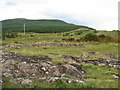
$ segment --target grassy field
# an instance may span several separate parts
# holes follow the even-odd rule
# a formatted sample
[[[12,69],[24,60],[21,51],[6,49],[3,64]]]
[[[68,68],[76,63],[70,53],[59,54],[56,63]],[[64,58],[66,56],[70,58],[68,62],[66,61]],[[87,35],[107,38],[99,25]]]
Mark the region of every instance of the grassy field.
[[[105,42],[100,43],[82,42],[74,42],[68,41],[70,42],[64,41],[61,39],[64,38],[63,33],[41,33],[27,33],[24,35],[23,33],[19,33],[20,36],[19,36],[15,38],[7,38],[4,40],[3,41],[3,45],[23,44],[40,43],[53,43],[76,44],[83,44],[83,46],[62,46],[58,47],[50,46],[44,46],[38,47],[26,46],[18,48],[11,48],[7,49],[3,48],[4,51],[10,51],[19,53],[25,56],[47,56],[52,58],[54,63],[57,64],[59,63],[70,62],[70,60],[66,61],[67,60],[62,59],[60,55],[67,55],[79,57],[82,55],[88,56],[90,57],[86,60],[89,60],[94,59],[102,57],[103,58],[108,59],[108,57],[104,55],[111,55],[117,57],[118,57],[118,43],[114,42],[104,43]],[[117,88],[118,86],[118,80],[113,78],[112,74],[118,74],[118,70],[114,68],[110,68],[106,66],[105,67],[89,65],[84,64],[83,67],[87,70],[87,74],[84,80],[87,83],[82,85],[78,84],[67,84],[62,82],[50,83],[34,81],[32,86],[30,87],[46,88]],[[24,86],[12,84],[10,83],[8,78],[3,78],[3,81],[5,81],[5,83],[3,86],[3,88],[13,88],[28,87],[30,86]],[[119,39],[117,37],[117,32],[115,31],[108,32],[106,31],[98,31],[98,34],[105,34],[114,37],[115,39]],[[95,52],[98,54],[91,56],[93,55],[89,56],[89,51],[90,52]],[[52,55],[49,53],[58,54],[59,54],[58,56]]]
[[[64,54],[68,55],[79,56],[82,54],[87,54],[89,52],[96,52],[102,54],[112,54],[112,55],[117,57],[118,55],[118,43],[111,42],[107,43],[101,43],[97,42],[99,43],[85,42],[78,42],[66,41],[62,41],[63,36],[59,33],[55,34],[50,33],[52,34],[46,33],[46,34],[30,33],[26,33],[26,35],[25,35],[22,33],[19,34],[23,36],[19,36],[15,38],[7,38],[4,40],[3,41],[3,45],[7,45],[20,44],[24,44],[39,43],[37,44],[44,43],[56,43],[60,44],[58,43],[67,44],[82,44],[85,46],[70,47],[72,46],[52,47],[48,46],[36,47],[22,47],[19,49],[17,48],[7,49],[8,51],[12,51],[20,53],[24,55],[36,55],[34,56],[39,55],[37,56],[42,55],[48,55],[50,53]],[[113,32],[100,31],[98,32],[103,34],[105,32],[105,34],[107,34],[111,36],[115,36],[116,39],[117,37],[117,32]],[[32,37],[30,36],[33,35]]]

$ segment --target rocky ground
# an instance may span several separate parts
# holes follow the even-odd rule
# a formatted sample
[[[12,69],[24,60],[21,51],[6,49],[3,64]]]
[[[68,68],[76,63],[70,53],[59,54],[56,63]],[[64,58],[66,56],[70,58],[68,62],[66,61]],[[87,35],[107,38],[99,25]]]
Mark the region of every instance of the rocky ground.
[[[55,43],[35,43],[31,44],[20,44],[6,45],[2,47],[7,49],[14,48],[18,48],[26,46],[38,47],[43,46],[51,46],[55,47],[68,46],[84,46],[84,44],[69,44]]]
[[[1,61],[3,65],[3,70],[2,74],[3,72],[3,77],[7,77],[11,78],[11,81],[18,83],[23,83],[26,78],[28,82],[29,80],[27,79],[37,79],[41,80],[41,78],[45,77],[63,77],[65,75],[71,75],[80,79],[81,79],[85,76],[85,72],[80,65],[81,64],[72,64],[68,63],[63,65],[56,65],[51,62],[52,59],[48,57],[44,57],[30,56],[23,56],[17,53],[11,52],[7,52],[3,51],[2,56],[2,61]],[[62,79],[66,81],[68,79]],[[77,80],[79,84],[79,82],[81,81]],[[69,82],[73,82],[71,81],[73,80],[69,81]],[[75,82],[74,79],[73,81]],[[59,79],[61,78],[57,78]],[[52,81],[54,81],[53,79]]]
[[[41,81],[54,82],[58,80],[62,80],[63,82],[70,83],[85,83],[85,82],[81,80],[84,78],[87,72],[86,71],[82,66],[82,64],[89,64],[101,66],[106,66],[113,67],[119,69],[120,69],[120,61],[116,60],[112,60],[112,59],[116,59],[118,58],[111,57],[111,60],[106,60],[102,58],[100,58],[97,60],[89,60],[85,61],[83,56],[79,57],[70,56],[66,55],[60,55],[65,59],[70,59],[76,62],[76,63],[69,62],[64,64],[57,65],[53,63],[52,62],[52,58],[48,57],[30,56],[23,56],[17,53],[13,52],[3,51],[2,54],[2,59],[1,61],[3,65],[2,71],[2,77],[6,77],[10,78],[10,81],[18,84],[31,84],[32,82],[32,80],[37,80]],[[72,79],[64,77],[64,76],[69,75],[75,78],[76,79]],[[90,54],[95,54],[94,52],[90,52]],[[50,54],[55,55],[57,54],[50,53]],[[118,78],[119,78],[119,76],[115,76]]]

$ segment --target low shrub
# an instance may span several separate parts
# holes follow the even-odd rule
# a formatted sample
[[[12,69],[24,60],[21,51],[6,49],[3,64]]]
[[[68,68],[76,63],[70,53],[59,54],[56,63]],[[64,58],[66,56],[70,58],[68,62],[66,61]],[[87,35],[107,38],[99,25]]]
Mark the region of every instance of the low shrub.
[[[98,36],[100,37],[99,38],[103,39],[107,37],[106,36],[102,34]]]
[[[94,33],[98,33],[97,29],[96,31],[95,29]]]
[[[67,37],[69,38],[64,38],[61,40],[69,41],[73,41],[75,39],[71,37]]]
[[[75,39],[71,37],[70,37],[66,39],[68,40],[66,41],[73,41]]]
[[[86,41],[99,41],[100,40],[98,35],[94,33],[89,33],[87,34],[81,38],[79,39]]]
[[[16,41],[14,43],[18,44],[20,42]]]
[[[32,37],[34,37],[34,35],[29,35]]]
[[[80,35],[84,32],[81,31],[79,31],[74,34],[76,35]]]
[[[68,33],[64,33],[63,36],[68,36],[70,34]]]
[[[62,38],[62,40],[66,40],[66,38]]]
[[[3,32],[2,36],[3,40],[6,38],[14,38],[18,36],[18,34],[14,32]]]

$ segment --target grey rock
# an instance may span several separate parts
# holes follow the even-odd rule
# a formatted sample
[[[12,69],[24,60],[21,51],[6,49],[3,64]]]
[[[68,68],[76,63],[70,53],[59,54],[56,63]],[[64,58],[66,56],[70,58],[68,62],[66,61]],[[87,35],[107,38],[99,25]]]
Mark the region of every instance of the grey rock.
[[[65,77],[53,77],[49,78],[39,78],[40,81],[44,81],[51,82],[61,81],[65,83],[73,83],[84,84],[85,82],[81,80],[74,79],[70,79]]]
[[[26,79],[22,81],[21,84],[28,85],[30,85],[32,82],[32,80]]]
[[[120,77],[120,76],[118,76],[114,74],[112,75],[115,79],[119,79]]]

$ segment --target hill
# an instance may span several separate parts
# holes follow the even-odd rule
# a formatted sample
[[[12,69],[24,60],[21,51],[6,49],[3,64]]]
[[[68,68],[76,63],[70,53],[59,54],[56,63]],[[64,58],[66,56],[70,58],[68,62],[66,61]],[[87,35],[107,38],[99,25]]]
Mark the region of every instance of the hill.
[[[3,20],[2,23],[3,27],[3,31],[12,31],[19,32],[23,32],[23,26],[25,22],[26,27],[25,25],[26,29],[26,32],[30,32],[45,33],[51,33],[62,32],[74,30],[80,28],[86,28],[94,30],[93,28],[90,28],[86,26],[81,26],[68,23],[61,20],[57,20],[53,19],[55,20],[50,19],[52,20],[48,19],[33,20],[29,20],[24,18],[20,19],[22,18],[15,18],[17,19],[13,19]]]

